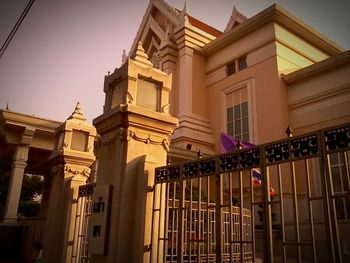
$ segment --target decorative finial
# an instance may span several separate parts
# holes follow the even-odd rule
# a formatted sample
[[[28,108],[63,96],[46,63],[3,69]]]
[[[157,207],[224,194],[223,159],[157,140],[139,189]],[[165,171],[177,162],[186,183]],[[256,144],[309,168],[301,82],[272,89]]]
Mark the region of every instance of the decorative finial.
[[[291,129],[289,125],[288,126],[285,132],[287,134],[288,138],[291,138],[293,134],[294,131]]]
[[[9,110],[9,100],[7,100],[6,110]]]
[[[134,60],[143,64],[147,66],[153,66],[153,64],[149,61],[148,56],[145,52],[144,47],[143,49],[142,44],[143,43],[139,42],[137,47],[136,54]]]
[[[123,49],[122,58],[122,64],[123,64],[127,61],[128,57],[127,53],[126,55],[126,51],[127,50]]]
[[[108,71],[108,77],[110,75],[110,71]]]
[[[184,2],[184,6],[182,12],[184,13],[182,14],[187,14],[188,13],[187,10],[187,1],[185,0]]]
[[[74,111],[68,119],[77,119],[81,120],[86,121],[86,119],[82,112],[81,111],[81,106],[79,100],[77,103]]]

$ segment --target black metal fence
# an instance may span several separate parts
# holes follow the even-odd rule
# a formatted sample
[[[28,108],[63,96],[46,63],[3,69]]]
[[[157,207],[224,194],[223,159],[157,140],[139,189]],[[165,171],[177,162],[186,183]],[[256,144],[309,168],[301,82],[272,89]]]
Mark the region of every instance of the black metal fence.
[[[260,259],[265,262],[349,262],[350,227],[350,182],[349,178],[350,140],[350,123],[263,145],[176,165],[162,167],[155,169],[155,177],[151,255],[151,262],[256,262]],[[255,172],[261,176],[260,183],[253,179]]]

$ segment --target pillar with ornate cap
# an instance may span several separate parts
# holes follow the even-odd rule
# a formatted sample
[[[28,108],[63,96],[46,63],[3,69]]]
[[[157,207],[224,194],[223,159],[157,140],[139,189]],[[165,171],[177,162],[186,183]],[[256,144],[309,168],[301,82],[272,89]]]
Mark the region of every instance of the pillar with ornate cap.
[[[91,170],[90,167],[95,160],[94,149],[94,140],[96,136],[96,129],[90,124],[87,121],[81,110],[80,103],[78,102],[74,111],[68,119],[57,128],[55,133],[56,139],[55,147],[50,158],[52,165],[52,181],[45,235],[44,236],[43,262],[69,262],[71,257],[72,245],[72,241],[74,238],[73,224],[75,219],[75,212],[79,186],[84,185],[89,179]]]

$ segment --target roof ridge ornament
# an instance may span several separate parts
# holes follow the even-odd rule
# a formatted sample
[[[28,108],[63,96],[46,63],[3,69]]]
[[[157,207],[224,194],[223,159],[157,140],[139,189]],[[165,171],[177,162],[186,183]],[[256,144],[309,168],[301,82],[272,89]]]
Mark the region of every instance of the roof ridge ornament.
[[[189,15],[188,12],[187,1],[185,0],[184,5],[184,6],[180,15],[180,21],[179,25],[181,26],[184,25],[188,25],[190,24],[188,16]]]
[[[74,112],[68,117],[68,120],[72,119],[76,119],[85,121],[87,120],[83,114],[81,110],[81,106],[79,101],[78,101],[75,108]]]
[[[246,21],[247,19],[247,17],[238,11],[238,10],[234,4],[233,9],[231,15],[231,16],[224,31],[224,32],[228,32],[229,31],[236,26]]]
[[[141,42],[138,42],[136,53],[134,60],[143,64],[147,66],[153,66],[153,65],[150,61],[147,54],[146,54]]]
[[[121,63],[122,65],[127,61],[128,57],[127,53],[126,55],[126,51],[124,48],[123,50],[122,56],[121,61],[122,59]]]

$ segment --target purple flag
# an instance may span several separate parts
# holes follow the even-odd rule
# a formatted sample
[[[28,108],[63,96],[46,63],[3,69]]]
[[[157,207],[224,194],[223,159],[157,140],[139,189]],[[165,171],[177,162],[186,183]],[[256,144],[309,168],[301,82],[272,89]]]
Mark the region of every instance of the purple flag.
[[[240,141],[225,133],[221,133],[221,153],[224,153],[234,151],[238,149],[238,144],[240,145],[241,149],[246,149],[254,147],[255,145],[248,142],[246,142]]]

